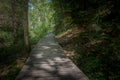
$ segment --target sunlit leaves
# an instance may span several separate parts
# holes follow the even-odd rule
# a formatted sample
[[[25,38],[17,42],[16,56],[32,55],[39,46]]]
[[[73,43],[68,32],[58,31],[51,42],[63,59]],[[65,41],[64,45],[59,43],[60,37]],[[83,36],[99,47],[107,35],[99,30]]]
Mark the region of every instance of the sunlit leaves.
[[[33,0],[30,0],[29,6],[30,4],[29,11],[29,18],[30,32],[31,39],[34,39],[32,40],[37,39],[38,39],[38,40],[47,33],[52,31],[54,26],[54,20],[53,16],[54,12],[53,7],[52,9],[51,4],[52,6],[51,1],[47,0],[35,0],[37,1]]]

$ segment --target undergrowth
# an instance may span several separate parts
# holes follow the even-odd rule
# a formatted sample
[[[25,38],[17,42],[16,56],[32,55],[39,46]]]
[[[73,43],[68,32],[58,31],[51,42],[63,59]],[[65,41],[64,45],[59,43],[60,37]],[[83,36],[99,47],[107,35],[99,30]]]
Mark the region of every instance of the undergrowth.
[[[74,51],[74,55],[72,56],[67,56],[69,57],[73,60],[78,67],[83,70],[84,73],[88,76],[90,80],[119,80],[120,76],[120,52],[119,48],[120,48],[119,34],[116,33],[118,32],[112,32],[110,28],[113,28],[111,27],[107,28],[102,28],[97,31],[93,29],[94,30],[89,30],[89,29],[82,32],[76,34],[70,37],[66,37],[71,35],[75,32],[74,31],[65,33],[66,34],[60,34],[63,36],[58,37],[58,40],[61,46],[65,49],[67,53],[65,54],[70,54],[69,51],[69,50]]]

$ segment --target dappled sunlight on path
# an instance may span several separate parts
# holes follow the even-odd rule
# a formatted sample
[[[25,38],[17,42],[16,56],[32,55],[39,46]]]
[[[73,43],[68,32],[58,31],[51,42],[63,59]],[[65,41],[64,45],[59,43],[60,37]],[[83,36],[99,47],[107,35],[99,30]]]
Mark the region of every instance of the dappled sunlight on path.
[[[39,41],[37,45],[35,47],[31,52],[30,56],[27,61],[25,66],[23,68],[20,73],[17,77],[16,80],[88,80],[88,79],[79,68],[77,68],[75,64],[69,59],[65,56],[64,51],[62,49],[55,40],[54,36],[55,35],[51,33],[49,34]]]

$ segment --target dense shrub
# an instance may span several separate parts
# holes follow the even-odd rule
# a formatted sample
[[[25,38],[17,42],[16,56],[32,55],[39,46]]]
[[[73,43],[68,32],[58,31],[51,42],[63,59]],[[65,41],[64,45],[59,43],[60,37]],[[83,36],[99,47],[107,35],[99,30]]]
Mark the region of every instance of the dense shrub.
[[[119,7],[120,1],[118,0],[99,0],[101,1],[95,0],[70,0],[72,1],[64,0],[62,4],[60,1],[61,0],[55,1],[53,0],[55,6],[55,4],[57,5],[55,9],[56,13],[58,17],[56,18],[57,22],[59,25],[55,26],[56,32],[57,33],[63,32],[71,27],[70,25],[72,25],[72,27],[76,27],[76,25],[79,29],[80,30],[85,30],[77,36],[77,37],[73,39],[74,47],[75,51],[78,53],[74,60],[78,62],[76,63],[84,70],[91,80],[119,80],[120,76],[120,33],[120,9],[120,5]],[[71,19],[69,22],[64,23],[64,21],[68,16],[72,18]],[[72,23],[66,27],[65,24],[70,24],[68,23]],[[62,10],[58,12],[57,13],[57,9]],[[58,14],[64,14],[62,15],[58,16],[60,15]],[[59,6],[58,4],[59,2]]]

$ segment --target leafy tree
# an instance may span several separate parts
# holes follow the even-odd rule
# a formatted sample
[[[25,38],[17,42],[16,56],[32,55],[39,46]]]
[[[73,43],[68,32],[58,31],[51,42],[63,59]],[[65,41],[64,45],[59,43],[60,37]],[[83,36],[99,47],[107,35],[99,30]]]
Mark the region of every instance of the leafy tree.
[[[54,12],[52,8],[51,7],[52,4],[51,1],[47,0],[38,0],[34,1],[36,0],[31,0],[29,4],[30,4],[29,9],[29,21],[30,25],[29,23],[30,27],[30,34],[32,42],[37,42],[40,38],[41,37],[45,35],[47,33],[52,31],[54,24],[53,16],[52,18]]]
[[[53,2],[53,7],[55,11],[55,15],[54,16],[56,23],[55,30],[56,34],[63,32],[72,27],[76,27],[76,26],[80,29],[78,30],[83,30],[77,37],[73,39],[72,43],[76,46],[74,46],[75,51],[79,54],[75,58],[76,60],[78,65],[88,74],[89,78],[95,80],[95,79],[100,80],[118,80],[120,77],[120,71],[119,73],[120,65],[119,67],[120,58],[117,56],[120,56],[119,54],[120,50],[119,51],[120,44],[119,40],[120,34],[119,35],[120,27],[119,20],[120,15],[120,11],[119,7],[120,1],[118,0],[99,0],[101,1],[95,0],[56,0],[52,0]],[[70,20],[66,22],[65,20],[68,19],[68,16]],[[68,25],[66,27],[66,24],[70,24]]]

